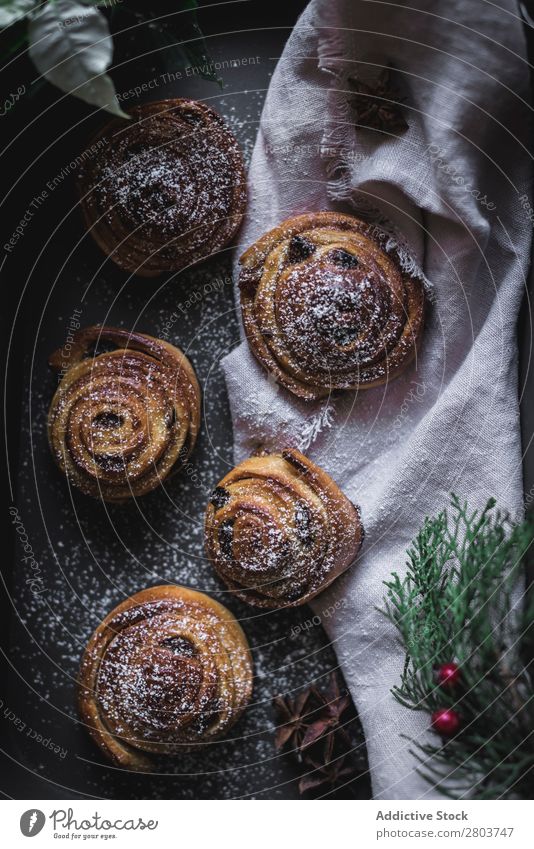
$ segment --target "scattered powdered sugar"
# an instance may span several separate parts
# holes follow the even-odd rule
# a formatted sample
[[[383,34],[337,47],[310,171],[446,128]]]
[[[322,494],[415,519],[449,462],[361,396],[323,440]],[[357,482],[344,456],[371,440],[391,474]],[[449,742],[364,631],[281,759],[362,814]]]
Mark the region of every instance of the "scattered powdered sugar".
[[[304,423],[302,427],[299,442],[297,447],[304,452],[313,444],[319,435],[325,430],[329,429],[334,423],[336,409],[329,401],[320,406],[319,410]]]
[[[245,99],[238,102],[232,97],[224,96],[220,99],[218,108],[224,115],[227,125],[237,139],[243,154],[246,166],[250,163],[257,133],[261,111],[265,94],[265,90],[247,91]]]

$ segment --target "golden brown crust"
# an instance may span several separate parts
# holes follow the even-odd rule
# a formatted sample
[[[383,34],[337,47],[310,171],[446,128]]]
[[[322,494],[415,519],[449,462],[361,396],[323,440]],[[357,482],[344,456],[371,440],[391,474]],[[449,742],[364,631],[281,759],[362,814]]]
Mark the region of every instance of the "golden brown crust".
[[[335,390],[368,388],[382,384],[399,375],[415,357],[423,329],[425,298],[422,280],[403,272],[395,258],[384,250],[376,228],[352,216],[331,212],[317,212],[290,218],[264,235],[242,255],[240,279],[242,315],[249,345],[257,358],[279,383],[301,398],[312,400],[325,397]]]
[[[182,352],[170,344],[145,334],[109,327],[94,326],[80,330],[75,335],[65,371],[52,401],[48,418],[48,439],[55,461],[71,483],[86,494],[108,501],[121,501],[150,492],[185,462],[195,443],[200,423],[200,388],[191,364]],[[51,355],[50,364],[59,371],[62,366],[62,348]],[[92,356],[91,349],[97,345],[116,346],[114,350]]]
[[[116,607],[100,624],[89,641],[81,663],[78,700],[80,717],[98,746],[114,763],[131,770],[150,770],[153,764],[150,754],[170,755],[201,747],[222,737],[239,718],[251,698],[253,679],[252,661],[246,637],[234,616],[223,606],[205,594],[177,586],[158,586],[139,592]]]
[[[177,271],[218,251],[229,243],[240,225],[246,202],[246,180],[242,156],[235,138],[219,114],[203,103],[185,99],[173,99],[145,104],[129,110],[133,121],[116,119],[107,124],[92,140],[81,168],[78,184],[86,226],[102,250],[122,268],[139,276],[152,277],[166,271]]]
[[[363,530],[358,509],[346,497],[327,473],[294,448],[278,454],[254,456],[240,464],[225,476],[213,492],[207,508],[205,524],[206,551],[218,574],[236,596],[252,605],[265,608],[293,607],[306,603],[323,590],[355,561],[363,539]]]

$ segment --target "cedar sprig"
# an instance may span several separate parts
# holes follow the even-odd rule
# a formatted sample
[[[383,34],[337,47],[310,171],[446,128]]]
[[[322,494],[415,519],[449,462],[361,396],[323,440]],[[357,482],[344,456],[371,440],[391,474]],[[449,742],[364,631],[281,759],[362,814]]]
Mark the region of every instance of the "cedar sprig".
[[[407,573],[402,579],[396,572],[386,584],[386,614],[397,628],[407,655],[400,685],[392,690],[397,701],[411,709],[432,713],[442,708],[454,709],[461,718],[460,731],[450,739],[434,743],[415,743],[420,773],[446,795],[456,799],[468,793],[479,799],[512,798],[531,798],[534,774],[534,593],[524,598],[524,569],[534,541],[534,517],[515,524],[508,514],[495,509],[495,499],[490,499],[483,511],[472,511],[453,494],[450,509],[426,520],[408,552]],[[436,682],[436,667],[452,661],[460,667],[460,683],[449,689]]]

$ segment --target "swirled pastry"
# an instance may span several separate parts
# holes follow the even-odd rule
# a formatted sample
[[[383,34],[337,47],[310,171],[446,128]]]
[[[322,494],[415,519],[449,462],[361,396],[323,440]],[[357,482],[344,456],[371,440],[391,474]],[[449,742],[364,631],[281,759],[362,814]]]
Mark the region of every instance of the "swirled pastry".
[[[143,770],[152,768],[151,754],[172,755],[188,749],[198,748],[223,736],[241,715],[251,697],[253,673],[251,657],[246,637],[234,616],[223,606],[205,594],[177,586],[158,586],[137,593],[114,609],[97,628],[89,642],[82,660],[79,679],[79,713],[95,742],[112,761],[128,769]]]
[[[291,449],[278,454],[251,457],[227,474],[213,492],[207,508],[205,525],[206,551],[217,572],[232,592],[241,599],[255,606],[266,608],[292,607],[305,603],[322,591],[355,560],[363,539],[363,531],[358,508],[351,503],[327,474],[298,451]]]
[[[160,484],[186,460],[195,443],[200,421],[200,389],[192,367],[185,355],[172,345],[147,335],[115,328],[96,326],[77,331],[66,361],[63,349],[55,351],[49,363],[63,374],[51,404],[48,419],[49,444],[56,462],[72,484],[86,494],[108,501],[120,501],[148,493]],[[103,345],[114,348],[98,355],[93,348]]]
[[[248,342],[256,357],[278,382],[299,397],[310,400],[321,398],[338,389],[354,390],[380,385],[399,375],[415,357],[423,326],[425,296],[422,280],[403,272],[394,258],[383,249],[375,228],[351,216],[330,212],[318,212],[291,218],[264,235],[242,255],[240,279],[242,313]]]
[[[236,140],[219,114],[203,103],[184,99],[174,99],[145,104],[131,109],[132,122],[115,118],[92,141],[88,148],[92,153],[84,158],[78,183],[83,214],[88,229],[102,250],[124,269],[141,276],[150,277],[166,271],[177,271],[218,251],[229,243],[240,224],[246,203],[245,173],[241,154]]]

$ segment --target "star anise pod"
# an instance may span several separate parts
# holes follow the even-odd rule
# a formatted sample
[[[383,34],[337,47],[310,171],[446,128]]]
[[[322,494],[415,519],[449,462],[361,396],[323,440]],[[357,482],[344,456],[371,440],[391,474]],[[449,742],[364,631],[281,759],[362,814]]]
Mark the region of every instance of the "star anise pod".
[[[282,724],[277,727],[275,734],[275,745],[277,750],[281,750],[284,746],[289,745],[298,752],[308,728],[306,707],[311,697],[311,688],[307,688],[294,699],[288,697],[278,696],[273,700]]]
[[[396,133],[403,132],[409,127],[401,110],[399,93],[391,86],[390,68],[385,68],[380,74],[376,82],[372,85],[366,83],[356,77],[349,77],[349,82],[354,89],[354,93],[349,98],[349,102],[355,111],[357,124],[366,129],[372,129],[383,132]]]

